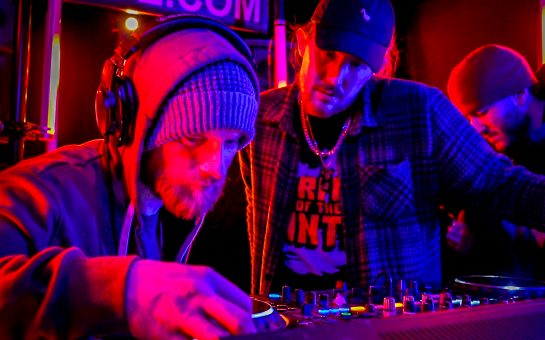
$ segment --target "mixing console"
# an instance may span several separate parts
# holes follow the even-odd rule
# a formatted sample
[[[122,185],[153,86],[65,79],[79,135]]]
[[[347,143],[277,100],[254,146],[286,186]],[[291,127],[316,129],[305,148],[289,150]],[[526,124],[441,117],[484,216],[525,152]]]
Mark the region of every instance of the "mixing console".
[[[366,290],[356,288],[352,289],[336,289],[306,292],[302,290],[284,286],[281,293],[267,296],[254,298],[254,321],[259,333],[250,338],[267,339],[303,339],[312,337],[314,339],[334,339],[342,336],[343,339],[359,339],[363,338],[398,339],[412,338],[425,339],[437,339],[441,337],[465,339],[476,338],[513,339],[545,339],[545,282],[524,280],[493,276],[471,276],[456,279],[451,288],[438,292],[420,291],[415,282],[406,285],[399,281],[395,288],[373,286]]]

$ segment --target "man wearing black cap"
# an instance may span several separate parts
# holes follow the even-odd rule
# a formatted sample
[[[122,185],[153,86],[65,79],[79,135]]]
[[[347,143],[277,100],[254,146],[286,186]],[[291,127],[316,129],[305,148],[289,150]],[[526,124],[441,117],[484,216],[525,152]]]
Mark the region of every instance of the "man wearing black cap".
[[[538,80],[525,58],[513,49],[502,45],[488,44],[475,49],[462,59],[451,71],[447,86],[448,96],[481,135],[485,138],[494,149],[507,155],[517,164],[537,173],[545,174],[545,124],[545,87]],[[545,278],[544,262],[545,258],[544,246],[545,234],[536,230],[513,224],[487,212],[486,207],[464,211],[448,228],[447,241],[450,246],[462,254],[453,256],[452,265],[474,273],[485,274],[497,274],[530,278]]]
[[[252,259],[252,291],[260,294],[279,290],[282,285],[311,289],[330,289],[340,280],[354,287],[368,287],[383,271],[394,280],[414,280],[437,289],[442,288],[439,205],[444,203],[454,207],[477,204],[492,197],[496,199],[496,212],[542,229],[545,224],[545,179],[513,166],[507,158],[496,153],[439,91],[418,83],[379,76],[383,68],[394,30],[394,12],[388,0],[322,0],[310,21],[296,31],[298,62],[295,84],[262,93],[254,140],[241,156],[241,163],[247,189],[249,234]]]

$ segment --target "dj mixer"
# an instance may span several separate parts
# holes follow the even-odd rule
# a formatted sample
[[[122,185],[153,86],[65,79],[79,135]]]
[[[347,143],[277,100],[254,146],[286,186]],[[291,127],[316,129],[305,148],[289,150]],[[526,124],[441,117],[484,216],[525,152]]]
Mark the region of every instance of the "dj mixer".
[[[253,319],[259,333],[236,338],[264,339],[442,339],[545,339],[545,282],[496,276],[468,276],[456,279],[450,288],[437,292],[421,291],[415,282],[406,285],[402,280],[395,286],[372,286],[365,290],[356,288],[350,289],[346,288],[306,292],[302,290],[284,286],[281,293],[253,297]]]

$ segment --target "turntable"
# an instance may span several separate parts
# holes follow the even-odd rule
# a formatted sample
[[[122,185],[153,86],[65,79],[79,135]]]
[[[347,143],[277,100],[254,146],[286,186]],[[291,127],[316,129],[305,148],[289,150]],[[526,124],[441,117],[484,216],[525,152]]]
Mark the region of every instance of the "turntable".
[[[453,289],[464,293],[482,297],[498,299],[502,300],[515,298],[520,299],[532,299],[545,297],[545,282],[529,279],[487,275],[470,275],[456,278],[453,283]]]
[[[288,319],[280,314],[272,305],[264,301],[253,298],[252,301],[252,318],[258,332],[262,332],[276,330],[286,327],[288,323]]]

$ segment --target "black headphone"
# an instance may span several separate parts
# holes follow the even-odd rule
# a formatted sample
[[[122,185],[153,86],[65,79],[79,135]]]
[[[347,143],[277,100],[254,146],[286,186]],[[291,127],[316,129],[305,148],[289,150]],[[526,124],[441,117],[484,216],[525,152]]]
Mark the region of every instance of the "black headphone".
[[[105,137],[112,135],[116,137],[118,146],[132,144],[134,126],[138,109],[138,98],[134,84],[131,79],[123,74],[125,62],[137,51],[141,51],[168,34],[185,29],[197,28],[208,29],[220,35],[233,45],[235,49],[245,57],[255,70],[256,68],[249,47],[232,29],[217,21],[203,16],[190,14],[178,14],[157,18],[154,22],[152,28],[145,30],[142,35],[133,33],[129,39],[118,45],[113,56],[106,61],[103,67],[101,79],[95,98],[95,111],[97,124],[101,135]]]

